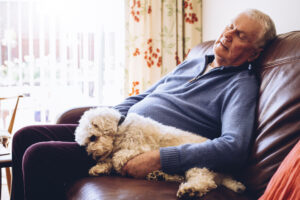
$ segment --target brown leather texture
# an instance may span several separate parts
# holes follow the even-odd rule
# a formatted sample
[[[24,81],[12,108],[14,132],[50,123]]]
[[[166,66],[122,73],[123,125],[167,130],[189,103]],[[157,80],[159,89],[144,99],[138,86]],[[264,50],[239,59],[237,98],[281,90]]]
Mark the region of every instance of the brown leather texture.
[[[256,130],[250,155],[245,168],[239,175],[247,187],[247,193],[242,195],[236,194],[226,189],[221,187],[208,193],[203,199],[211,200],[236,199],[242,200],[251,199],[250,195],[255,199],[262,194],[267,184],[284,158],[297,142],[300,138],[300,31],[296,31],[278,35],[274,41],[268,46],[254,65],[256,68],[261,83],[257,109]],[[78,200],[83,199],[170,199],[176,199],[175,195],[177,189],[177,185],[173,183],[152,182],[116,177],[100,177],[96,178],[88,178],[82,179],[74,183],[68,190],[68,199]],[[201,44],[192,49],[188,56],[190,58],[212,53],[213,40]],[[74,119],[78,120],[83,111],[78,112],[76,109],[72,113],[78,115]],[[61,122],[67,122],[61,116]],[[68,115],[70,120],[70,111]]]
[[[258,61],[257,65],[259,68],[259,74],[261,82],[258,106],[257,109],[257,129],[254,143],[247,166],[242,175],[248,189],[258,197],[262,194],[272,176],[284,158],[300,138],[300,31],[297,31],[279,35],[268,47]]]
[[[58,118],[56,122],[58,124],[78,124],[81,117],[83,113],[93,107],[81,107],[79,108],[74,108],[66,111],[61,114]]]
[[[67,193],[67,199],[70,200],[110,200],[128,200],[135,199],[148,200],[161,199],[168,200],[172,200],[176,199],[176,191],[179,185],[175,183],[157,182],[150,181],[139,179],[135,179],[123,177],[110,177],[104,176],[102,177],[90,177],[81,179],[70,186],[70,188]]]
[[[100,177],[91,177],[83,178],[75,182],[70,185],[68,185],[66,195],[68,200],[136,200],[176,200],[176,193],[178,189],[179,183],[175,183],[159,181],[149,181],[140,179],[136,179],[124,177],[120,177],[114,176],[110,177],[106,176]],[[223,187],[220,187],[215,190],[210,192],[198,200],[220,200],[224,199],[233,200],[254,200],[246,196],[237,194]]]

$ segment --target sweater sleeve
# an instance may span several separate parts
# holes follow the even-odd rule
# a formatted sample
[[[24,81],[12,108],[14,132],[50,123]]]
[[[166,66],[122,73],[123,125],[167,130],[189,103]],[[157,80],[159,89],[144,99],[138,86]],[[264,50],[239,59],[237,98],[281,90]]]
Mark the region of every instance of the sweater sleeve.
[[[191,144],[187,144],[175,147],[165,147],[160,149],[161,163],[163,171],[170,173],[182,173],[193,167],[206,167],[212,170],[222,172],[226,172],[238,169],[245,163],[248,153],[254,127],[256,104],[258,93],[258,83],[252,79],[240,79],[227,88],[228,90],[223,100],[220,114],[221,124],[222,124],[220,137],[201,143]]]

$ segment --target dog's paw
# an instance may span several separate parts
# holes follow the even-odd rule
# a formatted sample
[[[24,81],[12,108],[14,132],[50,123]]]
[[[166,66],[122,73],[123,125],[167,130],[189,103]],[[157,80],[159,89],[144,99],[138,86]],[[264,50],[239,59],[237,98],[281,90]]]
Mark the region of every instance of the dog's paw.
[[[244,192],[246,188],[242,183],[235,180],[230,177],[227,177],[222,180],[222,185],[223,185],[229,189],[230,189],[235,192],[238,193],[242,193]]]
[[[180,199],[197,199],[197,198],[202,196],[206,193],[202,193],[196,190],[195,188],[187,186],[184,182],[182,185],[181,183],[179,190],[177,192],[177,197]]]
[[[146,178],[148,180],[162,181],[173,182],[177,182],[181,183],[185,180],[183,176],[176,175],[172,175],[162,172],[164,171],[158,170],[156,170],[152,172],[147,175]]]
[[[180,186],[180,187],[178,191],[177,192],[177,197],[180,199],[197,199],[197,198],[202,196],[207,193],[204,191],[199,191],[195,188],[194,187],[190,187],[188,184],[184,183]]]
[[[102,165],[96,165],[89,170],[89,174],[92,176],[96,176],[108,174],[111,172],[111,169],[106,166]]]
[[[238,193],[243,193],[244,192],[246,188],[245,185],[240,182],[237,182],[236,185],[236,187],[234,191]]]
[[[179,189],[177,193],[177,197],[181,199],[196,199],[204,195],[212,189],[216,188],[218,186],[215,184],[211,182],[209,183],[202,182],[204,183],[192,182],[184,182],[186,183],[182,183],[179,187]]]
[[[178,191],[177,194],[178,199],[183,200],[195,200],[202,196],[202,194],[201,196],[198,192],[194,192],[191,190],[187,191]]]
[[[152,172],[147,175],[146,178],[148,180],[163,181],[165,180],[165,173],[163,173],[163,172],[159,170],[156,170]]]

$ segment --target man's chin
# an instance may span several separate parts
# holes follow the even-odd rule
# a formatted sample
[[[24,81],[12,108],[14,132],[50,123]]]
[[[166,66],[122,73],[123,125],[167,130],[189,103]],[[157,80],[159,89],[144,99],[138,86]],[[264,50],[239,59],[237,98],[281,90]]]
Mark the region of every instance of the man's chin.
[[[222,65],[223,66],[226,62],[227,64],[226,59],[226,55],[219,53],[221,52],[215,51],[214,52],[215,61],[217,65],[216,67],[218,67]]]
[[[228,51],[224,50],[224,48],[217,46],[213,48],[215,57],[220,57],[221,58],[226,57]]]

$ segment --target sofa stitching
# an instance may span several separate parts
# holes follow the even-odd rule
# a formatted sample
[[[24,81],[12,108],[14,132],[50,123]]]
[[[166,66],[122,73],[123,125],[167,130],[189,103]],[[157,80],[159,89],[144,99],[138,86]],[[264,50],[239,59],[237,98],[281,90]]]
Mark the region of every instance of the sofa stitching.
[[[300,56],[296,56],[298,57],[288,58],[286,58],[281,60],[275,61],[271,63],[268,63],[261,66],[265,68],[263,69],[273,68],[278,66],[279,65],[280,65],[293,62],[300,60]]]

